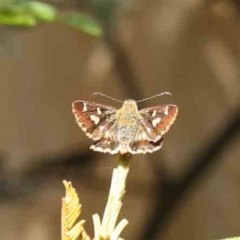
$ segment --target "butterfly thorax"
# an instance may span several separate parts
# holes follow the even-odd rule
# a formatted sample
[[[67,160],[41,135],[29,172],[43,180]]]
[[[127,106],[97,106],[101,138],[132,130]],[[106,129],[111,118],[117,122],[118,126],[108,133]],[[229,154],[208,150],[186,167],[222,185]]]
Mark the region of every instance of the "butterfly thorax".
[[[120,144],[127,146],[133,142],[138,129],[138,110],[136,102],[133,100],[126,100],[123,105],[122,108],[117,111],[116,117],[117,125],[118,125],[117,134],[116,138]]]

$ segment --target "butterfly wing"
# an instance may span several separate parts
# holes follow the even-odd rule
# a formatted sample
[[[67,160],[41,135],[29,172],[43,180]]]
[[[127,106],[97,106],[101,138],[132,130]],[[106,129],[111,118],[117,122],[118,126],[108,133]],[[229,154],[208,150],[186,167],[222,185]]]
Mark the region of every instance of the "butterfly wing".
[[[146,138],[150,141],[156,142],[160,140],[164,134],[168,131],[174,122],[176,118],[178,113],[178,109],[176,105],[172,105],[168,104],[169,105],[161,105],[153,107],[145,108],[139,111],[140,115],[139,120],[140,121],[142,126],[145,131],[141,134],[146,135]]]
[[[76,120],[79,126],[85,133],[88,137],[96,141],[102,138],[105,134],[107,130],[111,128],[114,124],[116,117],[116,109],[113,107],[108,106],[91,102],[83,101],[79,100],[72,103],[72,110]]]
[[[106,153],[114,154],[118,153],[118,148],[119,144],[116,140],[117,123],[116,125],[115,123],[105,131],[104,134],[101,139],[100,139],[93,144],[91,145],[90,149],[94,150],[95,151]]]

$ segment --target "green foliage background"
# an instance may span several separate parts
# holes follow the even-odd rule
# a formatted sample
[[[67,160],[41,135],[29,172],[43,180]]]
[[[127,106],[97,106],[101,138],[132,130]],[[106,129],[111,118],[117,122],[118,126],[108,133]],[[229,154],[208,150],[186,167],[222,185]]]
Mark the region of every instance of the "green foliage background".
[[[16,0],[0,0],[0,25],[23,27],[27,28],[29,27],[33,27],[39,24],[47,23],[52,22],[59,22],[64,24],[68,24],[69,26],[74,27],[84,32],[93,36],[99,36],[102,34],[102,30],[99,24],[93,19],[89,16],[85,14],[78,12],[65,13],[60,11],[55,7],[50,4],[40,2],[36,1]]]

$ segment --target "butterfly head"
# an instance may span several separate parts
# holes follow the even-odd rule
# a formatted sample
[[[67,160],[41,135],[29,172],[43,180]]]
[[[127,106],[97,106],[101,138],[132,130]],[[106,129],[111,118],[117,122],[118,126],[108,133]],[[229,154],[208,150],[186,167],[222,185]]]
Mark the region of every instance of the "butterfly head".
[[[137,105],[136,101],[132,99],[128,99],[124,101],[123,104],[124,105]]]
[[[121,109],[122,109],[123,112],[134,111],[138,111],[138,109],[136,101],[131,99],[127,99],[129,100],[125,100]]]

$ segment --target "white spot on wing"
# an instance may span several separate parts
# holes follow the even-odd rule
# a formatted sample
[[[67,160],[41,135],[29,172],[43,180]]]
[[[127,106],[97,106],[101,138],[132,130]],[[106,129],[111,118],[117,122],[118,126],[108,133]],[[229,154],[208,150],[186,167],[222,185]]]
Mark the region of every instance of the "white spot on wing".
[[[101,126],[99,128],[101,132],[105,127],[106,126]]]
[[[148,133],[149,133],[153,130],[151,128],[147,128]]]
[[[85,103],[83,103],[83,110],[81,111],[86,112],[87,110],[87,104]]]
[[[98,106],[97,108],[97,114],[100,115],[102,114],[101,110]]]
[[[94,115],[90,115],[90,119],[97,125],[99,123],[100,119],[100,118]]]
[[[142,139],[146,139],[147,137],[147,135],[144,131],[142,134]]]
[[[155,117],[157,112],[155,109],[152,114],[152,117]]]
[[[153,127],[156,127],[158,123],[159,123],[161,122],[161,118],[157,117],[159,118],[155,118],[152,122]]]
[[[167,115],[168,115],[169,111],[168,112],[169,108],[170,107],[166,107],[164,111],[164,114]]]
[[[108,131],[105,132],[105,136],[107,139],[110,135],[110,132]]]

